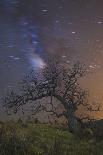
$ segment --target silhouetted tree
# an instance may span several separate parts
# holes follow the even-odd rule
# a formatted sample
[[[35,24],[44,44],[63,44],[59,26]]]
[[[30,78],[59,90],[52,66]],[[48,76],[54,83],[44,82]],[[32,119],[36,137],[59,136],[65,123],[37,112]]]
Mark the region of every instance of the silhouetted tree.
[[[26,104],[30,101],[37,101],[44,98],[48,97],[51,101],[48,103],[42,104],[42,102],[34,102],[33,109],[32,108],[33,112],[34,115],[38,113],[39,112],[44,111],[58,118],[63,117],[63,116],[67,119],[69,130],[75,132],[73,131],[78,130],[78,128],[81,128],[83,123],[82,123],[86,118],[89,119],[89,117],[87,117],[81,118],[76,116],[76,112],[79,108],[81,106],[88,108],[91,106],[88,103],[88,92],[80,87],[79,83],[79,79],[86,75],[87,71],[85,65],[81,64],[78,62],[71,67],[72,66],[65,66],[65,67],[57,61],[48,62],[48,63],[46,67],[40,71],[36,72],[32,72],[23,79],[22,84],[21,94],[19,95],[13,92],[8,96],[5,97],[4,102],[5,102],[4,106],[8,109],[13,109],[16,113],[18,109],[18,108]],[[63,109],[62,113],[57,112],[56,105],[55,107],[56,104],[53,99],[55,99],[54,98],[59,101],[60,105],[61,103],[63,107]]]

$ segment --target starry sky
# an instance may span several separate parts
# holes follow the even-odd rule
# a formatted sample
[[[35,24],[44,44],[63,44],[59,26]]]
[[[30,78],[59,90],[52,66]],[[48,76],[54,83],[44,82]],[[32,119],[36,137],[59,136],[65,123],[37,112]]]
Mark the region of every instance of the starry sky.
[[[59,57],[66,63],[70,63],[74,62],[78,60],[84,63],[89,67],[92,72],[93,73],[86,78],[83,83],[84,87],[88,88],[91,92],[91,96],[96,100],[103,101],[103,0],[0,0],[0,95],[4,94],[8,89],[16,88],[18,81],[32,68],[41,68],[45,66],[45,62],[44,55],[55,55]]]

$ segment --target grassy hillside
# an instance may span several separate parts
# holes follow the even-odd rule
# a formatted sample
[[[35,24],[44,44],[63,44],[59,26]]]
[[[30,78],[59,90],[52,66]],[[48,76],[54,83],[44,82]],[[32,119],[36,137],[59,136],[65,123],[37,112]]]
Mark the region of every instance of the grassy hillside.
[[[97,142],[94,140],[89,138],[85,138],[81,140],[77,137],[73,135],[67,131],[62,129],[63,128],[58,128],[56,127],[43,124],[37,124],[29,123],[25,125],[19,122],[20,123],[6,122],[8,123],[1,124],[0,127],[0,155],[103,155],[103,142]]]

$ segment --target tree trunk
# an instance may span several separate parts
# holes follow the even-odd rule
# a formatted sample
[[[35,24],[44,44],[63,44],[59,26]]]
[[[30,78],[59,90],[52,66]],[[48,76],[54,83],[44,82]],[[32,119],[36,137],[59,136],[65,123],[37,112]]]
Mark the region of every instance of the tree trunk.
[[[75,113],[74,109],[69,106],[71,105],[69,105],[67,113],[67,117],[68,125],[69,130],[75,134],[78,134],[81,130],[81,123],[80,123],[75,115]]]

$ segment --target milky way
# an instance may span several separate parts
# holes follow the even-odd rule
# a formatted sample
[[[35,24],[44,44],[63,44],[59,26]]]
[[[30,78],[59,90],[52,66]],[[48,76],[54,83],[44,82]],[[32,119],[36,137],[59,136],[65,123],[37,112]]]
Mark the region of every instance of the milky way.
[[[91,95],[98,99],[101,101],[103,100],[103,64],[102,58],[103,60],[103,1],[101,0],[65,0],[1,0],[0,3],[0,64],[0,74],[1,72],[0,81],[1,86],[0,91],[0,95],[8,89],[16,87],[17,83],[30,68],[41,68],[45,65],[45,61],[43,55],[50,55],[50,54],[59,56],[64,62],[68,63],[72,63],[79,60],[85,63],[93,72],[93,74],[88,76],[83,85],[91,91]]]

